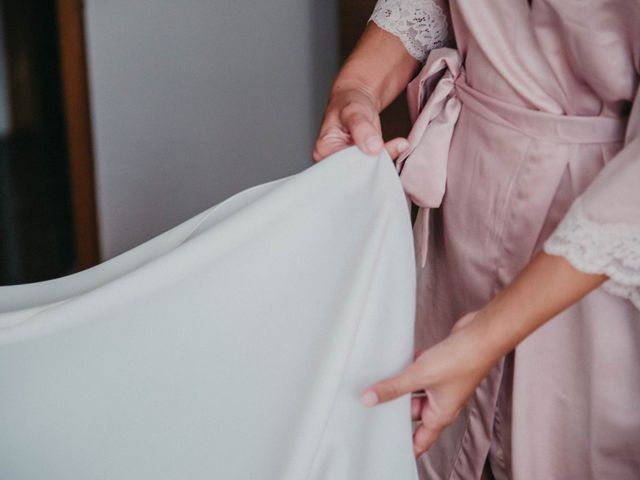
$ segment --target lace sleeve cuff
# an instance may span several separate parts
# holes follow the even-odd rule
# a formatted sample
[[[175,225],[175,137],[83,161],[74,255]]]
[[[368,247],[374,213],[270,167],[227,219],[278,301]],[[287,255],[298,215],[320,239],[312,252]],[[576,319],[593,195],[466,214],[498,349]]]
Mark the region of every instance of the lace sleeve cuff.
[[[610,279],[603,284],[603,289],[612,294],[629,299],[640,310],[640,226],[623,223],[614,223],[604,224],[593,221],[586,216],[580,198],[578,198],[557,228],[544,244],[544,251],[549,254],[563,256],[576,268],[587,273],[597,273],[606,274]]]
[[[433,0],[378,0],[373,12],[368,21],[373,21],[381,28],[398,37],[412,56],[421,62],[425,61],[430,50],[446,46],[448,42],[448,35],[447,16],[441,7]]]

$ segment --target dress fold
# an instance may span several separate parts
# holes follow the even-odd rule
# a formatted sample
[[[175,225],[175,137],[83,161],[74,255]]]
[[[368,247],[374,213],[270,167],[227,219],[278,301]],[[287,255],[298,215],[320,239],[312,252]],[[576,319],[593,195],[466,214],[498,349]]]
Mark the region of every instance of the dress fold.
[[[125,253],[83,272],[44,282],[0,288],[0,477],[13,480],[122,479],[258,479],[288,480],[417,479],[408,396],[373,409],[362,406],[359,397],[363,388],[404,368],[412,359],[415,310],[415,269],[409,212],[399,179],[389,155],[369,156],[352,146],[299,173],[246,190]]]

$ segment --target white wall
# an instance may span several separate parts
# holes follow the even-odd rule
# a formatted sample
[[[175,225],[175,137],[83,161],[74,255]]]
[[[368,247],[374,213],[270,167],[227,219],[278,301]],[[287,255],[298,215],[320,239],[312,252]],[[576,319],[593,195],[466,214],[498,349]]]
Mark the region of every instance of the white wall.
[[[312,164],[311,150],[331,82],[338,68],[336,6],[334,0],[85,0],[85,8],[95,151],[99,228],[103,258],[109,258],[173,226],[244,188],[302,170]]]

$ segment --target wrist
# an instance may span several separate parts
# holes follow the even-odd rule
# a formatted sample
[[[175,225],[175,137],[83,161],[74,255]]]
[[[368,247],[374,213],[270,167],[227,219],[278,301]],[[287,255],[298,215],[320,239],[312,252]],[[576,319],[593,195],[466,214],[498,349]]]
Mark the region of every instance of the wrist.
[[[351,54],[347,57],[332,86],[330,96],[350,88],[356,88],[367,93],[376,99],[379,113],[394,100],[406,87],[409,82],[414,76],[420,63],[408,53],[401,41],[394,35],[378,27],[374,22],[370,22]]]
[[[504,291],[497,295],[477,312],[476,317],[482,336],[482,342],[492,358],[497,360],[508,353],[515,348],[515,347],[523,337],[523,333],[516,327],[528,313],[521,309],[515,312],[509,298],[508,292]]]
[[[543,253],[539,253],[505,289],[499,293],[478,312],[480,320],[485,323],[488,334],[487,342],[494,351],[504,355],[513,349],[531,333],[605,281],[606,277],[602,275],[586,274],[575,269],[563,258]]]
[[[380,97],[374,88],[361,79],[352,77],[348,77],[344,78],[337,78],[330,90],[328,102],[330,104],[336,101],[340,101],[341,97],[349,93],[356,93],[363,96],[374,106],[375,110],[379,113],[382,108],[382,103]]]

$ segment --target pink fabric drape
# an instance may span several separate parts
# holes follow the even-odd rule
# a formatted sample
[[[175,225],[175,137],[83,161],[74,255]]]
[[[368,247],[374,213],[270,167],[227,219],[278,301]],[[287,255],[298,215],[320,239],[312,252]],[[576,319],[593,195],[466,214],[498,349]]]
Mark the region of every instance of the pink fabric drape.
[[[457,49],[433,49],[419,75],[409,84],[408,101],[415,123],[409,136],[410,150],[397,161],[402,183],[409,198],[421,208],[414,227],[418,266],[416,348],[429,347],[448,335],[452,324],[465,313],[479,308],[507,285],[542,248],[565,257],[581,270],[605,273],[612,279],[534,333],[492,370],[459,418],[418,462],[423,479],[480,479],[487,455],[496,479],[640,479],[640,309],[640,108],[638,90],[640,75],[640,2],[538,0],[533,3],[461,0],[449,2]]]
[[[431,51],[426,63],[419,73],[407,86],[407,98],[413,126],[408,136],[409,147],[395,162],[404,188],[411,201],[423,209],[424,220],[417,247],[422,268],[426,261],[428,234],[428,209],[440,207],[445,192],[448,156],[453,133],[461,108],[461,102],[488,121],[517,130],[532,138],[561,143],[584,144],[621,142],[624,137],[628,117],[574,116],[555,114],[518,107],[489,96],[475,90],[465,82],[465,74],[462,59],[457,50],[450,48],[439,48]]]

